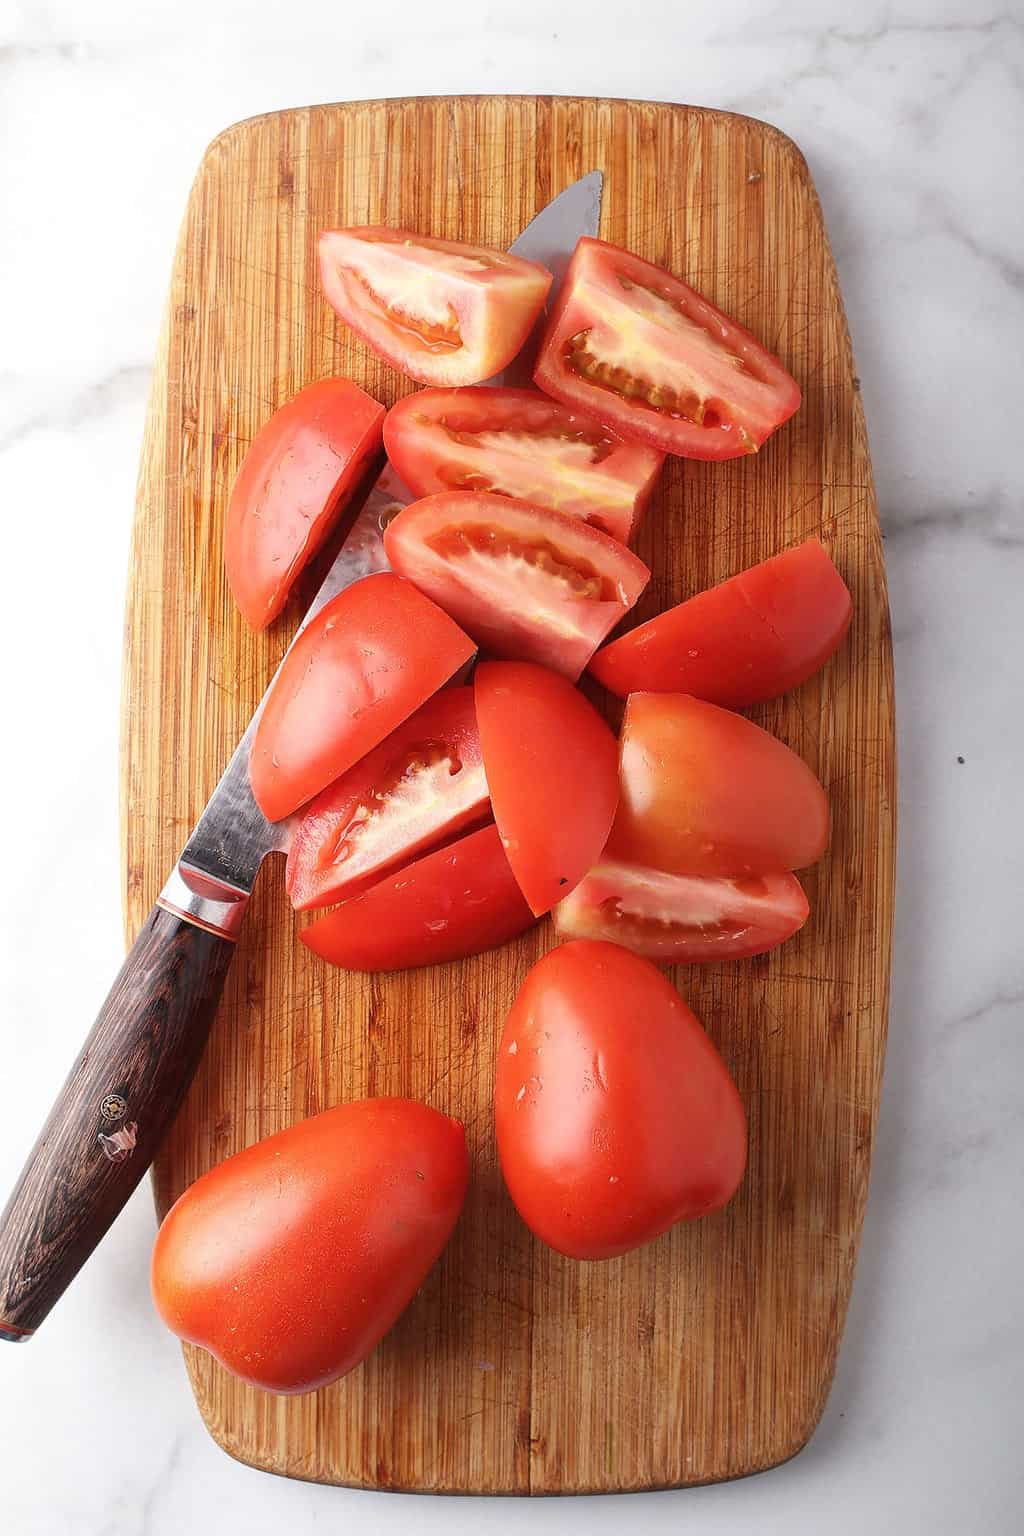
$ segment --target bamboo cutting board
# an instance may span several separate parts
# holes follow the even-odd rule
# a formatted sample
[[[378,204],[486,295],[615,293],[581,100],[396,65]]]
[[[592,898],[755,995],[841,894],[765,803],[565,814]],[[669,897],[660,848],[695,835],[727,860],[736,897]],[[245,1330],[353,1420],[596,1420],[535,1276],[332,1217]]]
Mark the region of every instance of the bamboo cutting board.
[[[670,461],[637,548],[655,574],[634,621],[814,533],[822,537],[854,593],[851,639],[820,677],[754,715],[809,760],[829,791],[835,821],[830,855],[806,879],[813,917],[795,941],[755,962],[678,970],[675,978],[734,1071],[750,1120],[750,1172],[728,1209],[609,1264],[574,1264],[541,1247],[521,1225],[499,1181],[491,1112],[492,1057],[506,1011],[530,964],[554,942],[549,923],[513,946],[460,964],[390,976],[352,976],[328,969],[297,944],[277,858],[262,873],[208,1052],[155,1171],[158,1212],[217,1160],[302,1117],[359,1095],[401,1094],[421,1098],[465,1122],[475,1172],[466,1210],[448,1251],[406,1314],[370,1359],[342,1383],[305,1398],[276,1399],[234,1381],[204,1352],[184,1351],[200,1410],[215,1440],[240,1460],[287,1475],[366,1487],[456,1492],[559,1493],[678,1486],[750,1474],[792,1457],[814,1431],[830,1385],[863,1217],[885,1039],[893,884],[894,750],[890,638],[881,544],[861,406],[837,280],[813,184],[798,149],[773,128],[736,116],[675,106],[599,100],[476,97],[344,104],[271,115],[231,127],[207,151],[193,189],[177,249],[142,458],[127,613],[122,781],[127,931],[134,935],[282,653],[308,593],[264,636],[250,635],[233,606],[222,571],[219,538],[230,483],[254,430],[304,382],[343,372],[389,404],[410,387],[348,334],[319,295],[314,250],[320,228],[370,222],[504,246],[556,192],[594,167],[606,173],[601,234],[682,275],[775,348],[804,388],[803,409],[756,457],[715,465]]]

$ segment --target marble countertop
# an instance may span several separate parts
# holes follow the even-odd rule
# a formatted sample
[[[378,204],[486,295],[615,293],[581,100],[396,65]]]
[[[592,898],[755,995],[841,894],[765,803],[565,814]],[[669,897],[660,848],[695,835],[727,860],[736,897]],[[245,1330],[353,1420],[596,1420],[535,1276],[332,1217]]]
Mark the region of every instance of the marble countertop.
[[[612,5],[379,0],[350,22],[338,3],[183,0],[15,0],[0,9],[0,497],[7,549],[0,676],[7,718],[0,784],[9,815],[0,903],[0,1015],[5,1059],[0,1191],[8,1188],[121,957],[116,756],[123,587],[139,440],[175,231],[204,145],[227,123],[267,109],[348,98],[450,91],[525,91],[628,95],[726,107],[773,121],[801,144],[819,186],[840,269],[868,415],[888,556],[896,652],[900,761],[900,871],[890,1047],[866,1231],[835,1386],[817,1437],[792,1464],[741,1484],[616,1500],[481,1503],[354,1493],[270,1479],[233,1463],[209,1440],[193,1405],[175,1343],[158,1325],[147,1298],[146,1263],[154,1225],[148,1187],[139,1191],[102,1249],[30,1346],[0,1352],[0,1527],[11,1536],[169,1536],[198,1525],[221,1532],[404,1531],[610,1531],[625,1518],[652,1532],[1010,1536],[1024,1523],[1020,1414],[1024,1361],[1022,1176],[1024,1043],[1020,782],[1024,536],[1019,459],[1024,217],[1017,164],[1024,121],[1022,12],[977,0],[786,0],[652,0],[628,13]]]

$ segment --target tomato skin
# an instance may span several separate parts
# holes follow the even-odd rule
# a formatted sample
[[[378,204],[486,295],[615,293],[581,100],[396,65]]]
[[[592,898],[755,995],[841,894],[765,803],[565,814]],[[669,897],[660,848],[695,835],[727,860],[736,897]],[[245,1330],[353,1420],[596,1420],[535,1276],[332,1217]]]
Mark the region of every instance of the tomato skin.
[[[323,231],[318,247],[321,282],[326,298],[344,322],[391,365],[424,384],[454,386],[476,384],[501,371],[521,349],[543,307],[553,275],[539,264],[489,248],[428,237],[380,225]]]
[[[586,698],[564,678],[544,668],[521,662],[484,662],[477,667],[474,679],[478,725],[495,820],[512,870],[534,915],[540,916],[571,891],[600,855],[614,820],[618,800],[617,747],[614,735]]]
[[[677,875],[603,858],[553,910],[556,932],[563,937],[609,940],[661,964],[710,963],[747,958],[767,952],[793,936],[809,917],[808,901],[795,876],[785,873],[736,878]]]
[[[537,385],[555,399],[596,416],[623,433],[673,455],[706,460],[723,460],[754,452],[800,406],[800,388],[779,362],[748,331],[671,273],[606,242],[586,237],[579,241],[551,312],[533,376]],[[657,392],[660,409],[647,398]]]
[[[408,1100],[380,1098],[348,1103],[296,1124],[226,1159],[192,1184],[169,1211],[156,1238],[151,1270],[153,1299],[162,1321],[179,1337],[205,1348],[240,1379],[271,1392],[290,1394],[312,1391],[347,1374],[366,1357],[405,1309],[447,1243],[463,1205],[469,1170],[463,1126],[428,1106]]]
[[[227,576],[237,605],[253,630],[262,630],[280,614],[295,579],[317,551],[381,445],[385,408],[348,379],[333,376],[306,386],[272,415],[254,436],[234,482],[228,504],[224,533],[224,559]]]
[[[419,497],[460,490],[492,492],[579,518],[626,544],[635,536],[665,456],[653,449],[630,441],[583,413],[572,411],[536,390],[502,387],[422,390],[399,401],[388,413],[383,431],[387,455],[404,483]]]
[[[829,837],[829,812],[824,790],[809,767],[786,745],[744,717],[687,695],[635,693],[628,698],[620,740],[620,805],[607,850],[609,857],[678,874],[729,876],[762,875],[807,867],[823,855]]]
[[[852,601],[846,585],[822,545],[813,538],[700,593],[608,644],[593,657],[589,670],[607,689],[623,698],[635,691],[685,693],[734,710],[772,699],[801,684],[823,666],[844,639],[852,619]]]
[[[444,688],[308,805],[295,827],[287,859],[286,886],[295,910],[327,905],[372,880],[481,818],[489,806],[471,686]]]
[[[580,939],[549,952],[530,970],[510,1012],[498,1053],[495,1094],[497,1141],[504,1180],[523,1221],[549,1246],[572,1259],[609,1259],[649,1242],[680,1221],[700,1217],[723,1206],[737,1190],[746,1165],[746,1120],[739,1094],[719,1054],[690,1009],[654,965],[616,945]]]
[[[651,576],[646,566],[622,544],[578,519],[495,494],[450,491],[420,500],[404,508],[387,526],[383,541],[392,568],[415,583],[493,654],[550,666],[575,680],[603,639],[633,606]]]
[[[409,583],[387,571],[362,578],[330,600],[295,641],[271,689],[258,724],[250,758],[250,782],[257,804],[270,822],[284,818],[348,770],[441,687],[475,653],[472,641],[433,603]]]
[[[490,949],[526,931],[535,921],[518,888],[494,825],[488,825],[409,864],[343,903],[313,925],[300,931],[301,942],[321,958],[346,970],[391,971],[455,960]]]

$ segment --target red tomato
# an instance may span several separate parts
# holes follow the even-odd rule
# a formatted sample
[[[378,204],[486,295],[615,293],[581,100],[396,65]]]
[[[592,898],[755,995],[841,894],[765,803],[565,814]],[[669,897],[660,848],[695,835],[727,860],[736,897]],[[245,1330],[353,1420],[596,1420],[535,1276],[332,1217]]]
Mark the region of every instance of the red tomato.
[[[252,440],[232,489],[225,520],[224,557],[227,577],[238,606],[252,629],[262,630],[281,612],[292,584],[323,541],[381,445],[384,408],[353,383],[341,377],[324,379],[303,389],[270,417]]]
[[[205,1348],[240,1379],[275,1393],[309,1392],[344,1376],[364,1359],[405,1309],[444,1248],[461,1212],[468,1180],[468,1159],[462,1125],[425,1105],[393,1097],[347,1103],[303,1121],[226,1159],[192,1184],[167,1214],[158,1234],[152,1260],[152,1291],[159,1316],[177,1336]]]
[[[497,1139],[503,1175],[517,1210],[534,1233],[557,1251],[576,1259],[608,1259],[647,1243],[680,1221],[702,1216],[726,1204],[740,1183],[746,1163],[746,1125],[743,1107],[730,1074],[698,1020],[655,966],[616,945],[582,940],[564,945],[544,956],[528,974],[508,1018],[498,1053],[495,1098]]]
[[[443,689],[387,738],[313,800],[303,812],[294,831],[287,862],[286,885],[293,906],[299,910],[327,905],[355,888],[481,818],[489,801],[470,686]]]
[[[406,397],[390,410],[384,428],[386,453],[403,481],[419,497],[457,490],[494,492],[582,519],[625,543],[636,533],[664,456],[648,446],[628,442],[595,419],[570,410],[535,390],[491,387],[454,390],[429,389]]]
[[[601,854],[614,818],[618,796],[615,737],[585,697],[562,676],[527,663],[493,662],[479,665],[475,675],[477,720],[494,815],[511,868],[533,912],[540,916],[571,891]]]
[[[324,231],[319,238],[320,274],[326,298],[342,319],[390,364],[423,384],[473,385],[501,371],[518,353],[543,307],[553,275],[537,263],[488,248],[416,235],[400,230],[374,226]]]
[[[601,649],[594,657],[589,669],[609,690],[624,698],[633,691],[682,692],[734,709],[777,697],[814,674],[836,650],[850,627],[852,604],[849,591],[822,545],[814,538],[741,573],[663,613]]]
[[[607,858],[594,867],[553,912],[557,933],[571,938],[608,939],[640,954],[665,964],[732,960],[761,954],[784,942],[803,926],[809,912],[806,896],[796,878],[790,873],[752,875],[736,878],[676,875]]]
[[[628,698],[620,741],[620,805],[608,847],[609,856],[678,874],[745,876],[802,868],[815,862],[825,850],[829,829],[829,811],[823,788],[807,765],[783,743],[740,715],[685,695],[637,693]],[[480,722],[486,764],[487,747]]]
[[[663,451],[689,458],[722,460],[753,452],[798,409],[800,388],[782,366],[750,333],[673,275],[607,242],[584,237],[578,244],[550,317],[534,375],[538,386],[573,409],[587,411],[620,430]]]
[[[274,682],[258,724],[250,758],[250,779],[256,803],[270,821],[281,820],[345,772],[433,694],[475,653],[472,642],[441,610],[413,586],[389,572],[364,577],[331,600],[296,639]]]
[[[390,522],[383,537],[390,564],[429,595],[484,646],[497,654],[541,663],[576,679],[601,641],[634,604],[651,576],[646,566],[622,544],[576,518],[488,493],[450,492],[428,497],[409,505]]]
[[[390,971],[453,960],[490,949],[524,932],[535,921],[514,879],[495,827],[491,824],[410,864],[350,899],[299,934],[304,944],[321,958],[346,969]]]

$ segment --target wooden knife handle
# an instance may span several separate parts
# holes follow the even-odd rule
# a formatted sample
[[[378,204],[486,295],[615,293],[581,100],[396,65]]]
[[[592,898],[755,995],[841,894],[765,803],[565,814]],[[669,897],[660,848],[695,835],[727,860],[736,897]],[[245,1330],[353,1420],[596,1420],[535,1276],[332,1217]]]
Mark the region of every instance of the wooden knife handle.
[[[0,1220],[0,1338],[18,1342],[31,1336],[109,1228],[149,1166],[185,1094],[206,1042],[235,946],[232,941],[157,905],[149,914],[52,1109]]]

